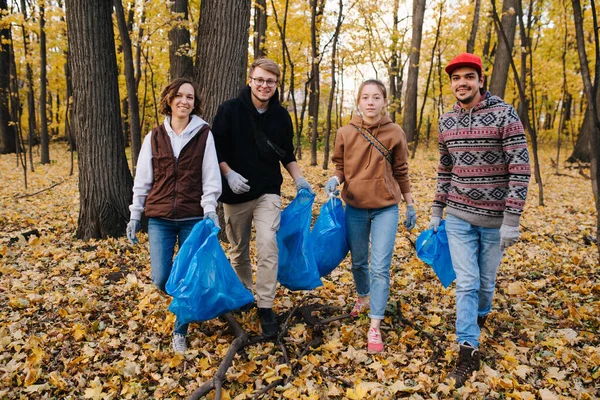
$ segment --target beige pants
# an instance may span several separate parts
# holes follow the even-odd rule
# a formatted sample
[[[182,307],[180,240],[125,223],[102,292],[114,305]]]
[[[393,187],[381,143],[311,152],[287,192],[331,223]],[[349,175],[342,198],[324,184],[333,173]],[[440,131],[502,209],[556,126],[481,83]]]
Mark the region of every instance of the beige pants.
[[[279,195],[271,194],[265,194],[254,200],[239,204],[223,204],[226,224],[226,232],[230,245],[229,257],[232,265],[241,281],[250,291],[253,287],[252,272],[249,250],[252,224],[253,220],[256,233],[256,245],[258,257],[256,283],[257,304],[259,308],[272,308],[276,290],[278,265],[278,250],[276,236],[280,224],[281,200]]]

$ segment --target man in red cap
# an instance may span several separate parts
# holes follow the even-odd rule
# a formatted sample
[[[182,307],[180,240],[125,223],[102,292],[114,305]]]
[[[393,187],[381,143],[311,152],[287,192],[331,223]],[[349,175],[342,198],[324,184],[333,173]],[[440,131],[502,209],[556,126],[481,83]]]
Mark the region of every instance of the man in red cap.
[[[438,127],[438,144],[440,155],[437,185],[429,227],[437,231],[442,219],[444,208],[446,212],[445,224],[452,261],[456,276],[456,333],[459,346],[459,356],[455,368],[448,376],[459,387],[463,386],[470,374],[480,368],[479,338],[481,330],[491,309],[498,267],[505,249],[515,243],[519,236],[519,222],[525,203],[530,174],[529,155],[523,127],[514,108],[489,92],[484,91],[481,58],[469,53],[463,53],[451,60],[445,69],[450,78],[450,88],[457,101],[451,110],[440,117]]]

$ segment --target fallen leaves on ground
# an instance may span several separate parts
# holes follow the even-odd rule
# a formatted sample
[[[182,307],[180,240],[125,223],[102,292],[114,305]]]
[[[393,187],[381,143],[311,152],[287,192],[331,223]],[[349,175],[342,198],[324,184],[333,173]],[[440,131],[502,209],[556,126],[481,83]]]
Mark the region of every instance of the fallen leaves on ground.
[[[324,332],[325,342],[299,360],[297,377],[267,393],[266,398],[340,399],[437,398],[588,399],[597,398],[600,385],[600,286],[597,248],[584,240],[584,235],[594,235],[596,217],[589,180],[569,171],[558,177],[549,166],[550,153],[542,153],[545,206],[538,206],[538,189],[532,181],[525,214],[521,220],[522,240],[508,250],[500,267],[493,309],[482,336],[483,367],[465,386],[457,391],[444,381],[455,359],[454,286],[444,290],[430,268],[417,259],[411,243],[426,226],[435,184],[436,154],[423,151],[411,163],[411,182],[419,217],[417,228],[409,233],[399,226],[392,265],[389,308],[382,328],[387,352],[374,356],[366,354],[366,335],[369,323],[366,317],[332,323]],[[22,171],[16,168],[14,155],[0,155],[0,176],[3,182],[0,204],[0,399],[82,398],[111,399],[183,398],[213,376],[233,337],[223,322],[216,319],[190,327],[190,351],[183,356],[173,354],[169,347],[174,316],[167,311],[170,298],[159,293],[151,283],[147,235],[140,234],[140,244],[132,247],[125,237],[83,242],[75,238],[79,199],[76,176],[68,176],[69,156],[63,145],[53,145],[51,153],[56,162],[49,165],[35,165],[36,171],[28,173],[28,190],[23,188]],[[252,344],[234,358],[222,398],[247,399],[269,383],[291,375],[289,366],[281,363],[281,351],[272,343]],[[354,287],[348,257],[314,293],[325,303],[350,309],[354,299]],[[332,172],[300,162],[306,176],[317,192],[316,214],[325,197],[322,188]],[[303,348],[311,340],[310,330],[301,323],[291,326],[285,342],[292,352]],[[304,296],[279,287],[275,307],[278,314],[288,312]],[[431,363],[432,342],[413,328],[400,324],[398,312],[432,336],[445,352]],[[254,310],[238,317],[245,330],[257,334],[260,330]],[[292,181],[286,176],[283,191],[283,204],[289,203],[296,192]],[[20,197],[64,180],[60,185],[30,197]],[[38,234],[23,235],[34,228]]]

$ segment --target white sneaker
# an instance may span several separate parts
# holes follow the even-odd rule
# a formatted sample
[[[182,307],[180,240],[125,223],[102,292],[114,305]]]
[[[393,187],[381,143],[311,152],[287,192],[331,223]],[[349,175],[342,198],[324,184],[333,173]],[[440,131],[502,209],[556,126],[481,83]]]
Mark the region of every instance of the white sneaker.
[[[174,333],[173,335],[172,342],[172,347],[174,352],[180,354],[184,354],[187,350],[186,336],[178,333]]]

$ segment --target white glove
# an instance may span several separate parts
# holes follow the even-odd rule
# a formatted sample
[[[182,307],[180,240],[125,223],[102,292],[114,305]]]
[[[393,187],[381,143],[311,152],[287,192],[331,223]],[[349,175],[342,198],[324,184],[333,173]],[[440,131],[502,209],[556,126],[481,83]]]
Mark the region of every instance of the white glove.
[[[214,212],[209,212],[205,214],[203,218],[205,220],[209,219],[213,222],[215,226],[219,228],[219,226],[220,228],[218,215]]]
[[[297,191],[301,191],[299,190],[304,189],[308,190],[311,194],[314,194],[314,192],[311,185],[310,184],[304,177],[300,177],[295,180],[295,182],[297,187]]]
[[[339,179],[335,176],[333,176],[333,177],[329,179],[325,186],[325,192],[327,196],[336,195],[340,192],[338,191],[337,190],[337,186],[340,185]]]
[[[233,192],[233,193],[238,194],[246,193],[250,190],[250,186],[246,184],[248,180],[233,170],[230,170],[225,176],[229,186]]]
[[[435,233],[436,232],[438,231],[439,226],[441,222],[441,218],[439,217],[432,216],[430,219],[429,226],[428,224],[428,229],[433,229]]]
[[[503,224],[500,229],[500,248],[502,252],[509,247],[516,243],[520,235],[519,230],[519,226],[510,226]]]
[[[136,232],[139,231],[140,227],[140,221],[135,219],[131,219],[128,224],[126,229],[126,233],[127,237],[131,243],[133,245],[139,242],[139,241],[136,236]]]

